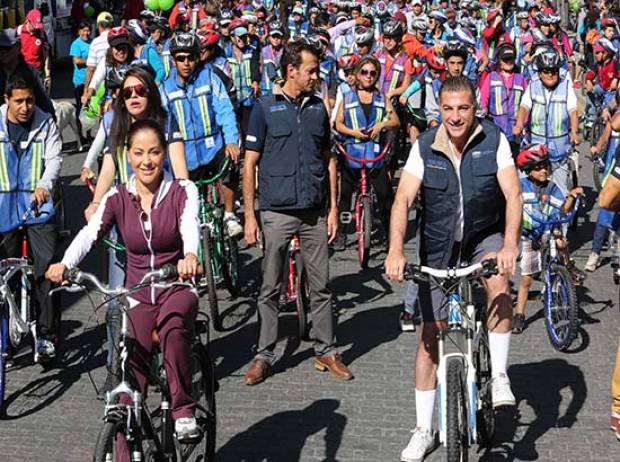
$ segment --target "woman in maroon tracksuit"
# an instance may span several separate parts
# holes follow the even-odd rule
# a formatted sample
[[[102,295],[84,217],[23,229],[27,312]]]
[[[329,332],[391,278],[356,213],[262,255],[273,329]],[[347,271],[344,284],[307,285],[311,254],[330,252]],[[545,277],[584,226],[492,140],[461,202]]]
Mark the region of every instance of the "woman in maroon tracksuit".
[[[126,287],[132,287],[149,271],[170,263],[175,264],[182,279],[196,275],[199,235],[198,208],[198,191],[189,180],[175,180],[163,168],[166,153],[164,133],[159,125],[149,118],[134,122],[128,133],[128,156],[134,173],[127,183],[110,189],[87,225],[80,231],[67,250],[61,262],[50,266],[46,277],[56,282],[61,282],[64,270],[76,267],[98,240],[107,234],[111,227],[116,224],[127,248]],[[166,290],[146,287],[130,296],[129,326],[132,337],[149,353],[153,348],[152,331],[156,328],[158,332],[171,392],[171,407],[177,436],[180,440],[196,438],[199,434],[194,415],[195,403],[191,395],[190,345],[198,304],[197,293],[186,287],[177,286]],[[147,379],[143,368],[132,361],[131,366],[140,391],[146,391]]]

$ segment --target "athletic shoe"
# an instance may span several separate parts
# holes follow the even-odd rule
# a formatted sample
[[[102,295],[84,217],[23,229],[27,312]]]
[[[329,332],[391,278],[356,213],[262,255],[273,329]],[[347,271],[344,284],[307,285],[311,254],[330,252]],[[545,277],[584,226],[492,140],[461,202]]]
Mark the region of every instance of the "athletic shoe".
[[[584,270],[589,272],[593,272],[597,269],[599,261],[600,255],[594,252],[591,252],[585,265]]]
[[[339,252],[344,251],[346,247],[347,241],[346,235],[343,233],[339,232],[334,240],[331,245],[333,249],[335,252]]]
[[[612,412],[610,419],[610,429],[617,432],[620,431],[620,413],[618,413]]]
[[[515,406],[516,402],[515,398],[511,390],[510,381],[506,374],[503,373],[492,379],[492,392],[493,406],[495,409],[504,407]]]
[[[224,218],[224,224],[226,227],[229,236],[232,238],[239,236],[243,234],[243,228],[240,223],[239,219],[234,215],[229,215]]]
[[[200,430],[197,425],[195,417],[189,417],[185,418],[180,418],[175,421],[175,430],[176,436],[178,441],[183,442],[188,442],[193,441],[200,438],[201,434]]]
[[[52,360],[55,356],[55,347],[53,343],[49,340],[45,339],[38,339],[36,343],[35,354],[35,362],[40,363],[46,363]]]
[[[402,311],[400,315],[399,322],[402,332],[415,332],[416,328],[414,314],[410,313],[406,311]]]
[[[420,462],[424,460],[425,456],[434,450],[436,446],[436,440],[432,431],[420,428],[416,428],[412,432],[411,438],[406,448],[401,453],[401,462]]]

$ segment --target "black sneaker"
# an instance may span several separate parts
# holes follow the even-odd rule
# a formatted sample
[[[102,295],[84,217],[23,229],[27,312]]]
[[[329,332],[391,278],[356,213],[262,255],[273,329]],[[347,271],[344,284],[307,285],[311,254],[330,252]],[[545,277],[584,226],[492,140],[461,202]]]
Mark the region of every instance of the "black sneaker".
[[[513,322],[512,333],[515,334],[521,334],[525,328],[525,318],[524,314],[515,314],[513,318]]]
[[[415,332],[416,330],[415,319],[414,314],[410,313],[406,311],[402,311],[400,315],[399,322],[402,332]]]
[[[334,251],[339,252],[344,251],[346,247],[346,235],[343,233],[338,233],[338,234],[332,244],[332,247]]]

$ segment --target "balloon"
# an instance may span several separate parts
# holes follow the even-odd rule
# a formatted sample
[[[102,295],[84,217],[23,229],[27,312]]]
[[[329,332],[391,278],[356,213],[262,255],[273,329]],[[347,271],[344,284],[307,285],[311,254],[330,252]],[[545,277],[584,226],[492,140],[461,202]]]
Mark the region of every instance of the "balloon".
[[[159,0],[147,0],[144,2],[146,7],[147,8],[154,11],[160,9],[160,7]]]
[[[95,14],[95,10],[94,7],[93,7],[89,5],[89,6],[86,7],[84,12],[86,16],[87,17],[91,17]]]
[[[171,9],[172,8],[174,4],[174,0],[159,0],[159,6],[163,11],[167,11]]]

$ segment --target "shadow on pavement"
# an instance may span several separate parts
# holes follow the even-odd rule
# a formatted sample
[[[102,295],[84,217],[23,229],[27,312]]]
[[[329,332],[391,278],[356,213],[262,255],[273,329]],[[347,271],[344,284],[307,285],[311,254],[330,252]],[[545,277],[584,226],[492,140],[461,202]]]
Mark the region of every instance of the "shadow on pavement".
[[[216,457],[219,462],[288,462],[299,461],[307,439],[312,435],[325,430],[325,455],[321,460],[325,462],[338,462],[336,457],[348,418],[336,411],[341,403],[337,400],[331,399],[321,399],[300,410],[279,412],[256,423],[243,432],[230,439],[217,453]]]
[[[586,399],[588,391],[581,368],[570,364],[563,359],[550,359],[541,362],[514,365],[509,367],[509,373],[518,408],[523,408],[523,402],[532,409],[535,416],[531,422],[525,422],[518,411],[498,413],[496,417],[495,445],[481,456],[480,461],[527,461],[540,460],[536,447],[537,440],[553,428],[572,428]],[[563,402],[561,393],[564,388],[569,388],[572,398],[564,414],[560,416],[560,406]],[[526,430],[516,432],[521,426]]]

